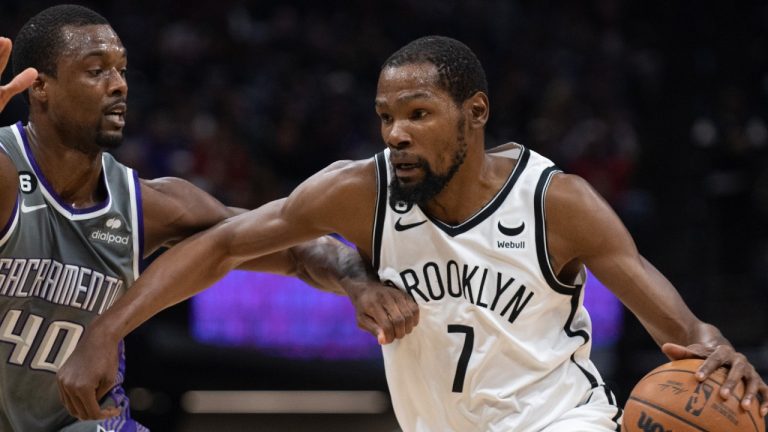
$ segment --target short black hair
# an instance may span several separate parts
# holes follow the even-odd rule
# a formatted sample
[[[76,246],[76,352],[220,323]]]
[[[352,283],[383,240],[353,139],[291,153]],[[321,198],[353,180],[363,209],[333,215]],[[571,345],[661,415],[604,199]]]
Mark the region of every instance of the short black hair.
[[[42,73],[55,77],[57,73],[57,62],[64,46],[62,35],[62,28],[67,26],[110,25],[104,17],[92,10],[82,6],[69,4],[52,6],[42,11],[27,21],[22,27],[14,41],[12,59],[14,76],[29,67],[33,67]]]
[[[457,40],[448,37],[432,35],[416,39],[400,49],[389,57],[382,66],[382,70],[388,67],[396,67],[409,64],[424,63],[430,63],[436,66],[439,76],[439,85],[448,92],[456,103],[460,104],[479,91],[488,94],[486,74],[482,66],[476,56],[469,47]]]

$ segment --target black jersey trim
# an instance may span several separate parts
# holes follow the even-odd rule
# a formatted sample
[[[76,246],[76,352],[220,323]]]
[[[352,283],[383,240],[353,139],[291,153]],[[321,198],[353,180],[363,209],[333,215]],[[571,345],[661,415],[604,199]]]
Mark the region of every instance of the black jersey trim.
[[[424,213],[434,225],[450,236],[454,237],[468,231],[476,226],[492,215],[503,203],[511,191],[529,162],[530,156],[530,150],[523,146],[518,144],[521,150],[520,156],[505,184],[492,200],[482,209],[472,217],[458,225],[449,225],[431,216],[425,212]]]
[[[381,244],[383,236],[384,222],[387,206],[387,189],[388,185],[387,170],[387,162],[383,151],[378,153],[374,156],[377,178],[377,195],[374,224],[372,243],[372,264],[374,271],[378,271],[380,266]]]
[[[621,432],[622,431],[621,424],[619,421],[623,414],[623,409],[619,406],[617,406],[617,414],[611,419],[616,425],[615,431],[617,432]]]
[[[578,330],[574,331],[571,327],[575,314],[579,307],[580,299],[583,289],[583,284],[573,285],[569,285],[562,282],[556,277],[550,263],[546,235],[546,220],[544,200],[547,190],[552,178],[556,173],[561,172],[556,166],[551,166],[543,171],[538,182],[534,195],[534,207],[536,252],[541,272],[550,287],[555,291],[561,294],[571,296],[571,310],[564,326],[564,330],[569,337],[582,337],[585,343],[589,342],[590,336],[586,330]]]
[[[595,376],[580,365],[576,361],[573,353],[570,358],[570,359],[581,371],[585,376],[589,382],[592,389],[594,389],[600,386],[602,384],[600,384]]]
[[[542,273],[549,286],[558,293],[572,295],[577,286],[563,283],[556,277],[550,263],[547,242],[546,226],[545,201],[546,192],[554,174],[561,172],[556,166],[551,166],[543,171],[540,177],[535,190],[534,199],[535,238],[538,262]]]
[[[583,285],[579,285],[571,297],[571,310],[567,320],[564,326],[564,330],[569,337],[576,337],[578,336],[583,338],[585,344],[589,342],[590,338],[590,333],[583,329],[574,331],[571,327],[575,314],[579,307],[580,299],[581,294],[583,290]]]
[[[609,404],[616,407],[617,411],[615,415],[610,420],[615,423],[616,426],[615,431],[620,432],[621,430],[621,425],[619,421],[623,414],[623,410],[621,406],[617,403],[616,399],[611,390],[607,384],[603,383],[602,386],[608,400]]]

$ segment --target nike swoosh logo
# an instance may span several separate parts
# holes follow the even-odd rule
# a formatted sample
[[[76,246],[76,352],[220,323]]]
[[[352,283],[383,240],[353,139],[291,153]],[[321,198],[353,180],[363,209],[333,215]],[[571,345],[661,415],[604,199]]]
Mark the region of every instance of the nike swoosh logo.
[[[427,222],[426,220],[423,220],[419,222],[407,224],[401,224],[401,217],[400,219],[399,217],[394,226],[396,231],[404,231],[418,226],[423,224]]]
[[[503,226],[499,220],[498,225],[499,231],[503,234],[507,235],[508,236],[516,236],[523,232],[523,231],[525,227],[525,223],[523,222],[517,227],[511,228]]]
[[[31,206],[27,206],[25,202],[26,201],[22,201],[21,209],[22,213],[28,213],[36,211],[47,207],[47,204],[43,204]]]

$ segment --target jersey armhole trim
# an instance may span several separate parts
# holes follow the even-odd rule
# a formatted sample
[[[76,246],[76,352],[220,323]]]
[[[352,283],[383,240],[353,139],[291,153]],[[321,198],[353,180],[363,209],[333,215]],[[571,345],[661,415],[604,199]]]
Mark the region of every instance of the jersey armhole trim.
[[[143,207],[141,193],[141,185],[136,171],[126,167],[130,194],[132,226],[133,236],[133,263],[134,280],[138,279],[141,270],[140,265],[144,255],[144,236]]]
[[[540,270],[548,284],[554,291],[566,295],[572,295],[579,285],[575,284],[568,284],[559,280],[555,274],[550,262],[547,242],[546,223],[545,198],[551,180],[554,175],[562,171],[555,166],[551,166],[543,171],[540,177],[535,190],[534,198],[535,237],[537,258],[539,263]]]
[[[387,164],[385,154],[385,150],[376,154],[374,158],[375,162],[377,182],[377,195],[375,211],[372,244],[372,262],[373,270],[378,272],[380,264],[381,244],[383,235],[384,221],[386,212],[387,198]]]
[[[589,332],[583,329],[575,330],[571,328],[576,313],[580,305],[580,298],[583,292],[583,284],[566,284],[559,280],[554,273],[549,258],[546,235],[546,220],[544,200],[549,185],[553,176],[561,171],[555,166],[551,166],[542,172],[534,193],[535,231],[536,252],[541,272],[549,286],[558,293],[570,296],[571,310],[563,328],[568,337],[583,337],[585,345],[591,338]]]

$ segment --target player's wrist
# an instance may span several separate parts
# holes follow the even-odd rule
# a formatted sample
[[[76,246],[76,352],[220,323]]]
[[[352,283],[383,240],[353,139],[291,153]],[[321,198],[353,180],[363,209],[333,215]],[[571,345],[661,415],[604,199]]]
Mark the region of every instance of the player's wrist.
[[[364,290],[364,283],[356,277],[345,276],[339,279],[339,286],[342,293],[348,296],[352,302],[355,302],[360,296]]]
[[[86,330],[84,336],[87,339],[96,343],[118,343],[123,337],[118,327],[114,325],[117,321],[101,321],[99,316],[91,324]]]

